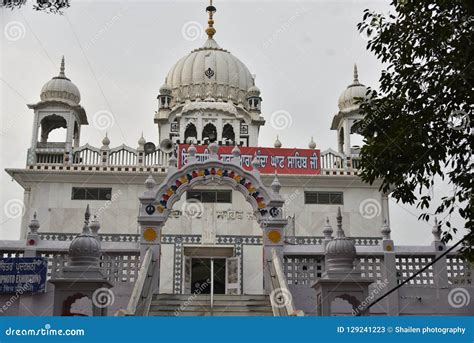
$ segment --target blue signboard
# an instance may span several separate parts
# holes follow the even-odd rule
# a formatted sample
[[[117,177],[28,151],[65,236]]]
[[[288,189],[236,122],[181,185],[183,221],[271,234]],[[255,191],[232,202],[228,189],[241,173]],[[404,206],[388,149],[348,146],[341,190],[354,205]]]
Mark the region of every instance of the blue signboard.
[[[47,271],[47,259],[39,257],[22,257],[20,258],[0,258],[0,294],[10,294],[14,293],[19,294],[44,292],[46,283]]]

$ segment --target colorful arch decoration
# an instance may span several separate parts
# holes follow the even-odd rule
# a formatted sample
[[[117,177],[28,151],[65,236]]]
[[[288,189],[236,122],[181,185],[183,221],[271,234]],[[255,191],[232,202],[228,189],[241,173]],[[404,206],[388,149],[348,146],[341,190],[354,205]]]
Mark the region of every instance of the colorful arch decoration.
[[[225,184],[241,192],[253,208],[255,214],[258,221],[269,216],[276,217],[281,213],[280,209],[284,202],[279,193],[264,185],[256,168],[252,171],[247,171],[237,163],[231,162],[224,162],[216,158],[201,162],[192,159],[180,169],[172,168],[167,176],[160,186],[156,188],[153,197],[150,197],[148,203],[142,203],[145,207],[145,213],[149,216],[168,216],[175,202],[177,202],[186,191],[197,185],[212,183]]]

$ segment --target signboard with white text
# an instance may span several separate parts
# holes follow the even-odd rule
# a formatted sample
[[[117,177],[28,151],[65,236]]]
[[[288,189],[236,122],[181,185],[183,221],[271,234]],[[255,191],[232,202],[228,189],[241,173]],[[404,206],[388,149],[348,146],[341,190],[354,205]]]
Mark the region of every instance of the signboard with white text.
[[[240,147],[241,155],[241,163],[243,168],[247,170],[253,169],[251,163],[255,155],[260,163],[259,171],[263,174],[296,174],[320,174],[321,167],[320,162],[320,150],[306,149],[270,148],[262,147]],[[178,148],[178,166],[180,167],[186,164],[188,155],[187,150],[190,145],[184,144],[180,144]],[[233,146],[219,146],[219,158],[227,163],[232,159],[232,152]],[[200,145],[196,146],[196,157],[199,162],[203,162],[209,158],[209,153],[207,145]]]
[[[16,258],[0,258],[0,294],[8,294],[17,293],[21,294],[26,293],[39,293],[45,291],[48,263],[46,258],[36,257],[20,257]]]

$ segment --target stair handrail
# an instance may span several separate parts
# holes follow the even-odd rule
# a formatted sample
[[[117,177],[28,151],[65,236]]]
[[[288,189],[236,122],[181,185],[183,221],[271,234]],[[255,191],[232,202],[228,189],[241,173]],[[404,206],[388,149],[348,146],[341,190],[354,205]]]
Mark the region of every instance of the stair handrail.
[[[149,297],[149,290],[147,290],[147,279],[149,284],[151,280],[151,275],[153,264],[153,253],[151,249],[147,249],[138,273],[138,276],[133,289],[131,295],[126,311],[126,315],[138,315],[143,314],[147,301]]]
[[[295,309],[293,298],[290,290],[289,290],[280,259],[275,250],[276,249],[272,249],[271,254],[272,258],[268,263],[270,272],[271,284],[271,291],[270,301],[272,306],[273,316],[304,316],[303,312]],[[276,297],[283,297],[283,304],[276,303]]]

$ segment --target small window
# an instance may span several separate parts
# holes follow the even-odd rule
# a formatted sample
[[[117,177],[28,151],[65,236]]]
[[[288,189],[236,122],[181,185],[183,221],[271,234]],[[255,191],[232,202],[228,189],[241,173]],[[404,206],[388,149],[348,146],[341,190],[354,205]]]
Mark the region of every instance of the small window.
[[[341,192],[305,192],[305,204],[333,204],[342,205],[343,203],[343,193]]]
[[[231,191],[217,191],[216,194],[216,202],[219,203],[230,203],[232,202],[231,197]]]
[[[201,192],[201,202],[206,203],[215,203],[216,201],[216,193],[214,192],[205,191]]]
[[[111,200],[112,188],[91,188],[77,187],[73,187],[72,190],[72,200]]]
[[[193,190],[187,192],[187,200],[195,199],[203,203],[232,203],[232,191],[228,190]]]

